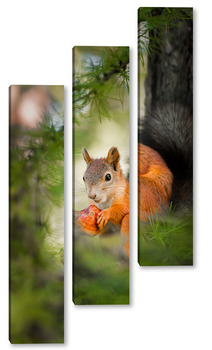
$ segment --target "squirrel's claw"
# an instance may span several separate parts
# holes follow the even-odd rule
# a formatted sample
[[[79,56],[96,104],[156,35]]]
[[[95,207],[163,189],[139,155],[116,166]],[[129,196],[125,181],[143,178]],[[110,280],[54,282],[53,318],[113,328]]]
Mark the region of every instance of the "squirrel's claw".
[[[98,214],[97,221],[98,226],[101,231],[103,228],[107,223],[109,219],[109,216],[107,210],[104,210]]]

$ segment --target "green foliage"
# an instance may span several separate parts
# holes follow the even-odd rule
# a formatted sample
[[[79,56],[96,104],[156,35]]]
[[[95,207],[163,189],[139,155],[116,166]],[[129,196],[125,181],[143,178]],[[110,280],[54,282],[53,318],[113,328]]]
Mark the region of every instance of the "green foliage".
[[[81,305],[92,304],[90,305],[113,304],[129,304],[129,272],[128,259],[122,260],[119,250],[120,250],[120,234],[99,238],[101,237],[90,237],[85,235],[85,234],[75,240],[74,245],[74,251],[73,298],[75,304]]]
[[[63,126],[58,130],[50,123],[50,119],[46,117],[45,121],[35,130],[27,130],[18,126],[10,128],[10,181],[9,185],[10,199],[10,342],[15,343],[46,343],[63,342],[63,295],[64,291],[63,278],[63,266],[60,260],[60,252],[57,254],[49,249],[46,239],[51,231],[48,213],[52,204],[61,204],[63,200],[64,190],[63,162],[64,158],[64,137]]]
[[[82,71],[74,71],[73,78],[73,95],[74,117],[74,122],[79,123],[79,116],[83,116],[85,112],[89,109],[89,116],[91,117],[96,112],[101,120],[102,117],[110,118],[110,103],[113,101],[119,101],[123,103],[125,91],[129,92],[129,73],[128,69],[129,59],[129,47],[115,47],[102,49],[101,55],[97,63],[93,61],[92,55],[90,55],[89,59],[82,63]]]
[[[45,195],[58,204],[63,197],[64,179],[63,175],[64,171],[63,163],[64,159],[64,129],[63,125],[59,130],[56,130],[54,125],[50,123],[48,115],[46,117],[39,129],[28,131],[17,126],[11,129],[10,137],[13,141],[18,140],[18,143],[22,143],[22,147],[14,145],[10,149],[11,182],[12,190],[18,190],[22,181],[26,181],[25,185],[30,190],[32,179],[36,177],[36,181],[42,184],[42,191],[45,191]],[[40,192],[39,196],[44,197]]]
[[[139,249],[138,256],[139,264],[143,266],[166,266],[193,265],[193,227],[192,216],[190,216],[183,218],[176,216],[170,206],[170,211],[168,217],[164,219],[158,216],[149,218],[149,223],[145,224],[139,222]]]
[[[192,8],[171,8],[149,7],[141,7],[138,11],[138,46],[139,58],[144,65],[144,59],[143,54],[146,53],[151,56],[153,52],[159,52],[162,41],[164,40],[163,35],[165,29],[168,35],[171,40],[171,28],[179,28],[180,24],[193,19]]]

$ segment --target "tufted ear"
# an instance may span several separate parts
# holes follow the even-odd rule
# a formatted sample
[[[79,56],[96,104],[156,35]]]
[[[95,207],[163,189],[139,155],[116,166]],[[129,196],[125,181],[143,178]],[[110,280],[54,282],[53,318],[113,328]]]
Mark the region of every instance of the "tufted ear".
[[[118,170],[119,166],[120,156],[118,149],[116,147],[112,147],[109,151],[106,159],[107,162],[114,167],[114,170]]]
[[[82,154],[84,159],[87,164],[90,162],[91,162],[92,159],[85,148],[82,149]]]

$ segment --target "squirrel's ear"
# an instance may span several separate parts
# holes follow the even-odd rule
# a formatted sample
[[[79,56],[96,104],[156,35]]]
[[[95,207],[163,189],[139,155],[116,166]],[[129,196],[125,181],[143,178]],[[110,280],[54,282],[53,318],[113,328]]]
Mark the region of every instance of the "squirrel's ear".
[[[114,170],[117,170],[118,169],[118,165],[120,160],[120,155],[118,149],[116,147],[112,147],[109,151],[106,159],[107,162],[114,167]]]
[[[87,164],[92,160],[92,159],[85,148],[83,148],[82,153],[84,159]]]

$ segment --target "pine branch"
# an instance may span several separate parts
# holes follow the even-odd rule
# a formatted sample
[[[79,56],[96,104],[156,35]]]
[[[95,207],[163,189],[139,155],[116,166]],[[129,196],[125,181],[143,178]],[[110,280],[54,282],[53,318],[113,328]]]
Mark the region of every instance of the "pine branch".
[[[124,89],[127,91],[129,90],[129,75],[127,69],[129,61],[129,53],[128,48],[121,48],[113,49],[103,50],[99,63],[94,64],[90,57],[89,63],[85,62],[83,66],[83,73],[76,72],[74,76],[73,91],[73,101],[74,105],[75,121],[78,122],[77,116],[83,115],[85,106],[90,106],[90,116],[95,109],[98,113],[101,121],[101,116],[110,117],[109,108],[109,100],[113,100],[115,99],[123,102],[120,98],[123,94],[119,93],[119,97],[117,99],[116,96],[117,92]]]
[[[146,53],[151,56],[152,52],[160,52],[160,48],[163,41],[164,40],[163,35],[165,29],[166,29],[171,41],[171,29],[180,27],[181,23],[185,23],[193,19],[192,8],[159,8],[145,7],[141,7],[138,11],[138,40],[139,60],[141,60],[144,66],[144,59],[143,54]]]

